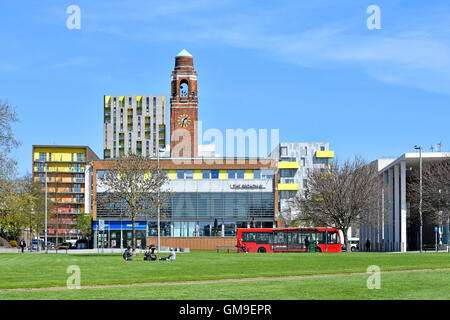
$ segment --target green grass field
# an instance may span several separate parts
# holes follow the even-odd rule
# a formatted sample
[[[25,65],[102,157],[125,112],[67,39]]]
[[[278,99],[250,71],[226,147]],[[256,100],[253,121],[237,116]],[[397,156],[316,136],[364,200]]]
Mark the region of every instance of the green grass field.
[[[77,265],[81,271],[81,286],[192,281],[328,274],[327,278],[283,279],[201,284],[188,284],[148,286],[136,286],[82,289],[78,290],[0,291],[0,299],[275,299],[450,299],[450,271],[429,271],[381,274],[381,290],[367,290],[366,281],[369,275],[333,276],[335,274],[366,272],[368,266],[377,265],[383,271],[450,268],[450,253],[410,253],[406,254],[390,253],[348,253],[308,254],[302,253],[246,254],[206,252],[192,252],[188,254],[177,254],[177,261],[143,261],[143,255],[138,255],[134,261],[124,262],[120,255],[106,254],[0,254],[0,289],[64,287],[69,276],[66,272],[68,266]]]

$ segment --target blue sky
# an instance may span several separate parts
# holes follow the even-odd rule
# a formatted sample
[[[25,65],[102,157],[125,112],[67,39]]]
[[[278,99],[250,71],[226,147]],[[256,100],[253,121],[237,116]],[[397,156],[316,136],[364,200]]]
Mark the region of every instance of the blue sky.
[[[446,1],[362,1],[311,1],[213,1],[209,0],[179,1],[0,1],[0,99],[17,107],[20,121],[15,127],[16,135],[22,144],[15,152],[21,175],[31,170],[31,145],[39,144],[89,145],[100,157],[103,153],[103,95],[170,94],[170,74],[174,65],[174,56],[184,48],[192,54],[198,75],[199,101],[199,116],[204,128],[231,129],[280,129],[280,141],[328,141],[338,157],[345,158],[358,154],[370,160],[382,157],[396,157],[405,152],[413,152],[416,144],[422,144],[426,152],[432,144],[442,143],[445,151],[450,151],[450,3]],[[381,12],[381,30],[369,30],[366,25],[368,5],[379,5]],[[81,8],[81,30],[66,28],[67,7],[74,4]]]

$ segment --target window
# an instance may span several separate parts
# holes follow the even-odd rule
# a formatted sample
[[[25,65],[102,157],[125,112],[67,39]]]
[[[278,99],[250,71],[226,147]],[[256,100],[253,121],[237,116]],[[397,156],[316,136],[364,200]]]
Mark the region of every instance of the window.
[[[325,147],[323,146],[321,146],[320,149],[321,151],[325,151]]]
[[[228,170],[228,179],[235,179],[236,177],[237,170]]]
[[[296,169],[280,169],[280,176],[281,178],[290,177],[290,178],[294,177],[296,173]]]
[[[308,147],[305,146],[304,149],[304,154],[307,155],[308,155]]]
[[[210,179],[211,171],[209,170],[202,170],[202,179]]]
[[[185,179],[191,179],[192,181],[194,174],[194,170],[185,170]]]
[[[274,174],[273,170],[261,170],[261,173],[262,179],[273,179],[274,175]]]
[[[156,107],[156,97],[153,97],[153,106]]]
[[[260,179],[261,177],[261,170],[253,170],[253,178],[256,179]]]
[[[282,146],[284,147],[280,147],[280,156],[287,156],[288,154],[288,150],[286,146]]]
[[[244,179],[245,175],[245,170],[237,170],[237,179]]]
[[[306,162],[305,158],[301,158],[301,166],[305,167],[306,166]]]
[[[133,98],[129,97],[129,106],[133,105],[132,104],[132,99]]]
[[[176,171],[177,175],[177,179],[184,179],[184,174],[185,174],[184,170],[178,170]]]
[[[219,177],[219,170],[211,170],[211,179],[218,179]]]

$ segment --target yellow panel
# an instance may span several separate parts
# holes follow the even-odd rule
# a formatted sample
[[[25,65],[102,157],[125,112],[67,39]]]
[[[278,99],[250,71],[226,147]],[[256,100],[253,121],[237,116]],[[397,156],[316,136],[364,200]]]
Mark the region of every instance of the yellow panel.
[[[201,180],[202,178],[202,170],[194,170],[194,180]]]
[[[150,170],[144,173],[144,179],[146,179],[146,180],[150,178],[151,176],[151,171]]]
[[[316,151],[316,158],[334,158],[334,151]]]
[[[176,170],[169,170],[168,176],[169,180],[175,180],[177,176],[176,174]]]
[[[122,104],[124,100],[124,96],[119,96],[119,100]]]
[[[141,102],[142,100],[142,96],[138,96],[136,97],[137,101],[137,102]]]
[[[280,161],[282,162],[278,162],[278,168],[281,169],[295,169],[299,168],[299,162],[285,161]]]
[[[105,104],[110,104],[111,100],[111,96],[105,96]]]
[[[227,170],[220,170],[219,173],[219,179],[223,180],[228,179],[228,174]]]
[[[34,148],[34,154],[33,156],[35,161],[40,159],[39,158],[39,153],[42,152],[46,153],[46,161],[49,161],[49,153],[53,154],[51,160],[54,161],[68,161],[68,162],[72,161],[72,154],[74,154],[74,161],[76,161],[76,154],[78,153],[82,153],[85,159],[86,157],[86,153],[85,149],[81,148],[61,147],[38,147]]]
[[[248,180],[252,180],[254,178],[253,171],[254,170],[245,170],[245,172],[244,179]]]
[[[285,191],[283,190],[290,191],[295,191],[299,190],[299,184],[295,183],[281,183],[279,184],[278,185],[278,190],[281,191]]]

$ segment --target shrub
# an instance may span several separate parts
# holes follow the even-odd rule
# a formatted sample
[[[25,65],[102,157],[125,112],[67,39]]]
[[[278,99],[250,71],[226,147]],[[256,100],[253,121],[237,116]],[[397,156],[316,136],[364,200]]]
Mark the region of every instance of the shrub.
[[[12,240],[9,242],[12,247],[17,247],[18,244],[16,240]]]

